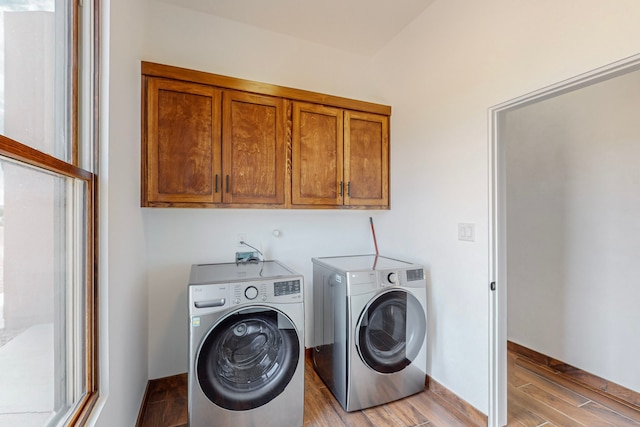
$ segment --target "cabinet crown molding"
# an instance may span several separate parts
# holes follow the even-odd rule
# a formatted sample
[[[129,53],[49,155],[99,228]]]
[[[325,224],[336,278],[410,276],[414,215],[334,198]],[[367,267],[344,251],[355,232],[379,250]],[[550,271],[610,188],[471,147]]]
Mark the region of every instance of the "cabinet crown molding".
[[[146,76],[167,78],[189,82],[215,86],[225,89],[231,89],[284,98],[294,101],[301,101],[353,110],[391,116],[391,106],[319,93],[310,91],[258,82],[201,71],[193,70],[174,66],[142,61],[141,66],[142,75]]]

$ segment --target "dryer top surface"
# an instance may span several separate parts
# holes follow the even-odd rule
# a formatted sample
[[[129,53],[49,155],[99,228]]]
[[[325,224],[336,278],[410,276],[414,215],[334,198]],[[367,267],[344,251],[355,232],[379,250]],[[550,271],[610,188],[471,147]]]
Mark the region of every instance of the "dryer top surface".
[[[415,267],[421,267],[408,262],[403,261],[378,255],[373,254],[371,255],[364,255],[312,258],[313,263],[319,264],[333,269],[337,269],[345,272],[366,271],[397,269],[401,269]]]

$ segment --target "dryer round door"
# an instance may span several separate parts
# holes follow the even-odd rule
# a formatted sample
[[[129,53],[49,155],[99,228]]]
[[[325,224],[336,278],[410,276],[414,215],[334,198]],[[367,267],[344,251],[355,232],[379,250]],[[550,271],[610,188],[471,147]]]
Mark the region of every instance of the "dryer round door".
[[[210,401],[219,406],[230,410],[241,411],[256,408],[270,402],[286,388],[294,374],[299,361],[300,344],[297,331],[290,318],[278,310],[268,307],[254,306],[230,313],[218,321],[209,331],[198,351],[196,363],[197,379],[204,393]]]
[[[355,333],[358,352],[364,363],[372,369],[381,373],[394,373],[402,370],[413,362],[418,355],[424,343],[426,332],[426,321],[424,309],[416,297],[402,289],[394,289],[377,296],[369,302],[363,311],[358,321]]]

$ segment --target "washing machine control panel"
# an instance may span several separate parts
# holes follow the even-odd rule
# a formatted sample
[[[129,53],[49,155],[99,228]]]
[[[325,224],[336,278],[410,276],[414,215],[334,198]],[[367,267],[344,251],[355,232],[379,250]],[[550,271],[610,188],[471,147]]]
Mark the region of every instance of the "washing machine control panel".
[[[251,281],[227,284],[213,284],[190,286],[189,295],[191,310],[199,313],[212,312],[226,309],[233,306],[239,306],[244,304],[269,303],[300,303],[303,299],[303,279],[300,275],[295,277],[277,278],[261,281]]]
[[[248,302],[264,302],[268,300],[268,291],[267,284],[263,283],[257,283],[247,284],[242,283],[233,285],[233,294],[232,303],[235,305]]]
[[[277,296],[300,295],[302,291],[301,286],[301,280],[297,279],[293,280],[278,281],[273,283],[274,289],[274,296],[279,297]]]
[[[289,278],[281,280],[272,280],[265,282],[239,283],[233,285],[232,305],[236,305],[252,302],[299,302],[302,298],[303,286],[301,278]]]

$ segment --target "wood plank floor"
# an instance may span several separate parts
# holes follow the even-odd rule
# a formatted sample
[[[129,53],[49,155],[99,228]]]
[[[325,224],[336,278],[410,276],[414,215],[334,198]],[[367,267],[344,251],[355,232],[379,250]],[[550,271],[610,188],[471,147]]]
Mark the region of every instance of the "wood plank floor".
[[[570,427],[574,426],[593,427],[640,427],[640,411],[566,379],[549,369],[509,351],[509,400],[508,411],[510,427],[555,427]],[[304,427],[394,427],[475,426],[472,422],[443,402],[439,396],[428,390],[398,401],[361,411],[348,413],[343,410],[316,374],[309,360],[307,360],[305,374],[305,404]],[[138,427],[187,427],[187,386],[186,373],[167,379],[150,381],[143,413],[138,421]]]
[[[508,352],[508,426],[519,427],[523,426],[568,427],[578,426],[591,427],[627,427],[640,427],[640,412],[637,408],[606,396],[602,393],[576,383],[567,376],[512,352]]]
[[[439,397],[428,390],[424,392],[393,402],[364,410],[349,413],[345,412],[326,386],[314,371],[312,364],[308,359],[305,372],[305,404],[304,427],[369,427],[388,426],[392,427],[435,426],[476,426],[471,421],[464,419],[463,415],[448,410],[442,403]]]

